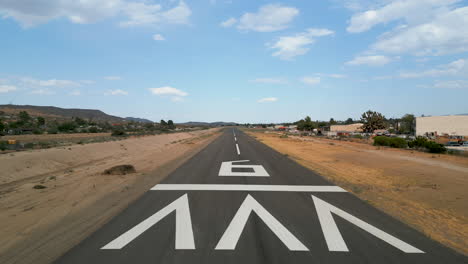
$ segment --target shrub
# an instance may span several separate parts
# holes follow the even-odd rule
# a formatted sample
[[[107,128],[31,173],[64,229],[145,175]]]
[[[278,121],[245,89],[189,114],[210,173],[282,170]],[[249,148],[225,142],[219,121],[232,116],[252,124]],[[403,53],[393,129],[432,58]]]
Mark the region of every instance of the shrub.
[[[281,135],[280,138],[288,138],[288,135],[284,134],[285,135]]]
[[[390,138],[383,136],[376,136],[374,139],[374,145],[377,146],[388,146],[390,145],[389,140]]]
[[[58,129],[56,128],[49,128],[47,132],[49,134],[57,134],[58,133]]]
[[[26,143],[25,145],[24,143],[24,148],[29,148],[27,149],[31,148],[34,148],[34,143]]]
[[[363,139],[363,136],[359,134],[355,134],[357,135],[353,135],[353,138],[362,139]]]
[[[124,136],[126,135],[125,131],[117,129],[115,131],[114,129],[111,135],[112,136]]]
[[[0,141],[0,149],[1,151],[5,151],[7,148],[7,142],[5,141]]]
[[[39,129],[34,129],[33,131],[33,135],[34,134],[38,135],[43,133],[43,131]]]
[[[46,186],[38,184],[39,185],[34,185],[33,188],[36,189],[43,189],[48,188]]]
[[[408,142],[408,146],[411,148],[424,148],[428,142],[428,140],[426,138],[422,137],[418,137],[412,141]]]
[[[405,139],[401,138],[390,138],[389,141],[389,146],[395,148],[406,148],[408,145],[407,141]]]
[[[438,144],[438,143],[432,141],[428,141],[425,146],[426,150],[427,148],[430,153],[444,153],[448,150],[442,144]]]
[[[391,138],[384,136],[378,136],[374,138],[374,145],[377,146],[389,146],[395,148],[405,148],[409,145],[408,144],[405,139],[399,138]]]
[[[98,128],[94,126],[92,128],[91,126],[88,130],[89,133],[98,133]]]
[[[38,142],[38,144],[40,147],[41,148],[50,148],[51,146],[52,145],[48,142],[46,142],[40,141],[42,142]]]
[[[77,127],[77,125],[73,122],[66,122],[61,124],[57,127],[59,131],[64,132],[73,132]]]

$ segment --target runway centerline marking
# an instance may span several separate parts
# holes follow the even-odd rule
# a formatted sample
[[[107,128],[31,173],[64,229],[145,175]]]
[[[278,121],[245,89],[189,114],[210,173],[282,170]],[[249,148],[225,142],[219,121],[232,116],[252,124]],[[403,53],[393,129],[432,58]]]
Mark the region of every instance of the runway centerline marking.
[[[240,155],[240,150],[238,145],[236,142],[236,146],[237,154]]]
[[[158,184],[150,190],[159,191],[249,191],[272,192],[347,192],[347,191],[338,186],[307,185],[264,185],[230,184]]]

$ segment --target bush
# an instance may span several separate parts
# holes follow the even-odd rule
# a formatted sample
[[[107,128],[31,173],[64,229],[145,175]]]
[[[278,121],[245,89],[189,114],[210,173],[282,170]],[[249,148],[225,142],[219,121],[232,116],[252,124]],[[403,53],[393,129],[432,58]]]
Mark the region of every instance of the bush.
[[[405,148],[409,145],[408,144],[405,139],[399,138],[391,138],[384,136],[378,136],[374,138],[374,145],[377,146],[387,146],[395,148]]]
[[[43,133],[43,131],[38,129],[34,129],[33,132],[33,134],[38,135]]]
[[[121,130],[113,130],[112,134],[110,135],[113,136],[124,136],[126,135],[125,131]]]
[[[88,130],[89,133],[98,133],[98,128],[93,126],[94,127],[90,127]]]
[[[7,148],[7,142],[5,141],[0,141],[0,149],[1,151],[5,151]]]
[[[422,137],[417,137],[415,140],[408,142],[408,146],[411,148],[424,148],[428,142],[428,140],[426,138]]]
[[[405,139],[401,138],[390,138],[389,142],[389,146],[395,148],[406,148],[408,145],[407,141]]]
[[[77,125],[73,122],[66,122],[61,124],[57,127],[59,131],[64,132],[73,132],[77,127]]]
[[[442,144],[438,144],[438,143],[432,141],[428,141],[425,146],[426,150],[427,148],[430,153],[444,153],[448,150]]]
[[[359,134],[355,134],[357,135],[354,135],[351,137],[359,139],[363,139],[363,136]]]
[[[374,145],[377,146],[389,146],[390,144],[389,140],[390,138],[383,136],[376,136],[374,139]]]
[[[50,134],[57,134],[58,133],[58,129],[56,128],[52,128],[48,129],[47,133]]]
[[[29,148],[34,148],[34,143],[26,143],[25,145],[24,143],[24,148],[31,149]]]

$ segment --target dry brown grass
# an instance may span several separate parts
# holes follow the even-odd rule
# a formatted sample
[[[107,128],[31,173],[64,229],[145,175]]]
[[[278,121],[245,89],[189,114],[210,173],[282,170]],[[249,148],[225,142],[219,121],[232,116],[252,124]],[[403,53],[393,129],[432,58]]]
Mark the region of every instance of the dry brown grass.
[[[372,146],[359,143],[335,141],[310,137],[304,138],[297,137],[281,138],[274,134],[252,133],[257,139],[318,173],[380,209],[421,231],[433,239],[438,241],[463,253],[468,255],[468,158],[445,155],[437,155],[403,150],[383,148],[378,149]]]

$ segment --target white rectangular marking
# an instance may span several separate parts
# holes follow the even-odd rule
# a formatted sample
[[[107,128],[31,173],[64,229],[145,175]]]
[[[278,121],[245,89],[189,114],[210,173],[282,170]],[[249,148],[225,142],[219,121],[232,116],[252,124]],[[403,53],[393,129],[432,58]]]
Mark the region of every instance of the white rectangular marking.
[[[237,138],[235,136],[234,138],[237,143]]]
[[[283,192],[347,192],[347,191],[338,186],[327,186],[305,185],[262,185],[220,184],[159,184],[150,189],[153,190],[178,191],[260,191]]]
[[[237,154],[240,155],[240,150],[238,145],[236,142],[236,146]]]

